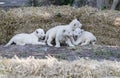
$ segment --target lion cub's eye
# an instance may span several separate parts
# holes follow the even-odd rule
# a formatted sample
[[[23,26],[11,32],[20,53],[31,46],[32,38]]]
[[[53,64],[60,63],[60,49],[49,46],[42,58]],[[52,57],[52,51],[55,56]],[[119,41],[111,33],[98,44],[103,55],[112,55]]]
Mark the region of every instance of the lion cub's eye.
[[[76,26],[76,24],[73,25]]]

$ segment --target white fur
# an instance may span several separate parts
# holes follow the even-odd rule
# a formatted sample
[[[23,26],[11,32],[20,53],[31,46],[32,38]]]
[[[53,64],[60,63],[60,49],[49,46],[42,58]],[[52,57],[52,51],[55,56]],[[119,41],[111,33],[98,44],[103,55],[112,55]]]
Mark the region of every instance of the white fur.
[[[36,45],[34,44],[45,45],[45,43],[41,42],[39,42],[39,38],[43,38],[45,35],[44,30],[40,28],[38,30],[37,28],[35,32],[34,30],[34,32],[30,34],[24,33],[18,34],[12,37],[12,39],[4,46],[6,47],[10,45],[14,42],[16,45],[20,45],[31,44]]]
[[[56,36],[55,40],[56,44],[55,47],[60,47],[60,43],[64,42],[69,46],[74,46],[71,41],[71,37],[73,37],[73,32],[71,30],[65,29],[64,30],[57,33]]]
[[[75,35],[73,36],[77,36],[77,40],[76,40],[74,45],[79,45],[79,44],[83,45],[87,45],[91,43],[94,45],[96,41],[96,37],[90,32],[79,29],[81,28],[77,28],[75,29],[73,34]]]
[[[70,22],[70,24],[67,25],[59,25],[59,26],[57,26],[50,29],[46,32],[45,43],[47,41],[47,43],[49,46],[54,46],[51,43],[53,41],[54,38],[56,43],[56,46],[59,45],[59,42],[58,42],[59,41],[58,38],[57,38],[59,34],[61,34],[64,29],[68,29],[68,30],[72,31],[73,29],[80,28],[82,27],[82,24],[77,19],[75,19],[72,22]],[[57,37],[56,37],[57,36]]]

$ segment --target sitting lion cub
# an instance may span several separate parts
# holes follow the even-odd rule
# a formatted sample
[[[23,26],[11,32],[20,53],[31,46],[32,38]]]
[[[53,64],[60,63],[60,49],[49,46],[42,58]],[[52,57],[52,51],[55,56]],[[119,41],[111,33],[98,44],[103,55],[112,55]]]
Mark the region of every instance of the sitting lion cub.
[[[33,33],[29,34],[25,33],[18,34],[12,37],[11,40],[3,47],[6,47],[13,44],[14,42],[16,45],[20,45],[31,44],[36,45],[34,44],[41,45],[45,45],[45,43],[41,42],[39,42],[39,38],[41,38],[45,37],[45,33],[43,29],[39,28],[40,29],[36,29]]]
[[[83,45],[87,45],[91,43],[94,45],[96,41],[96,37],[90,32],[82,30],[84,29],[76,28],[73,33],[75,37],[76,35],[77,39],[74,43],[74,45],[79,45],[80,43],[81,47]]]

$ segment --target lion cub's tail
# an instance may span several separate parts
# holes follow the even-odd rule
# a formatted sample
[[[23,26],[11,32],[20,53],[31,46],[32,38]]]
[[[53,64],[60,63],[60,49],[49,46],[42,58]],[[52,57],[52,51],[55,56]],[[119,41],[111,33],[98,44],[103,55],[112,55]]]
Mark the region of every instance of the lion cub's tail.
[[[12,38],[4,47],[7,47],[13,43],[13,42]]]

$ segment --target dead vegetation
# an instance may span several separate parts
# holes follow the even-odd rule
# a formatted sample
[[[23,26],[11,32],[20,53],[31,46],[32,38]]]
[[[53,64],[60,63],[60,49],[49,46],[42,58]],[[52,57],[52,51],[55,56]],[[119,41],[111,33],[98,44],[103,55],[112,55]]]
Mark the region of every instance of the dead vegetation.
[[[23,58],[21,59],[16,56],[11,59],[1,58],[0,61],[0,71],[1,75],[5,78],[108,78],[119,78],[120,76],[120,62],[114,61],[103,60],[103,61],[92,60],[87,58],[86,59],[80,58],[78,60],[72,61],[68,61],[62,60],[58,61],[56,58],[49,56],[47,56],[47,59],[36,59],[33,57]]]
[[[120,46],[120,34],[119,36],[120,30],[120,13],[119,11],[115,11],[107,10],[99,11],[95,8],[88,7],[86,6],[81,8],[75,9],[69,6],[50,6],[48,7],[24,7],[12,9],[8,10],[9,11],[0,10],[0,44],[4,44],[5,43],[14,35],[18,33],[26,32],[29,33],[35,30],[35,29],[40,27],[45,29],[46,30],[47,30],[52,27],[58,25],[63,24],[67,24],[72,20],[75,18],[79,19],[82,24],[84,29],[89,31],[93,33],[94,33],[98,40],[98,44],[116,45]]]

